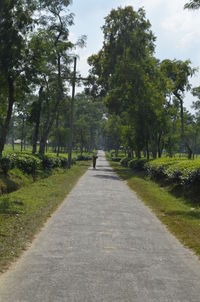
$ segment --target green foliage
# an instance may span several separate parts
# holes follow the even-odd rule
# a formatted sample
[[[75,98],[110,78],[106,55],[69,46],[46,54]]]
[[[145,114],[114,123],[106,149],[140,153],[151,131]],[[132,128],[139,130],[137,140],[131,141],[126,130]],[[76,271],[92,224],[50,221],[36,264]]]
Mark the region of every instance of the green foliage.
[[[15,163],[16,167],[23,171],[24,173],[31,174],[35,174],[35,170],[40,168],[41,164],[41,160],[39,159],[37,159],[31,156],[26,155],[26,156],[21,155],[23,156],[18,155],[17,157],[16,155]]]
[[[120,161],[120,164],[125,167],[128,167],[128,165],[131,160],[131,159],[127,157],[123,157]]]
[[[121,157],[113,156],[112,155],[111,160],[114,162],[120,162],[122,158]]]
[[[148,174],[153,178],[160,179],[164,179],[169,182],[177,184],[183,186],[189,186],[197,184],[200,180],[200,160],[196,160],[178,159],[174,158],[174,159],[163,158],[163,159],[154,160],[149,162],[145,165],[145,168]]]
[[[52,155],[48,154],[46,156],[42,157],[34,156],[30,154],[22,153],[9,153],[5,155],[0,159],[1,167],[5,175],[7,175],[9,170],[16,168],[20,169],[23,173],[29,174],[35,177],[38,171],[42,169],[45,170],[51,170],[57,168],[61,168],[66,169],[67,167],[67,157],[57,157],[56,155],[50,154]],[[72,164],[76,164],[76,158],[72,158]]]
[[[78,155],[77,157],[77,161],[87,161],[92,160],[92,156],[88,155]]]
[[[130,161],[129,162],[128,167],[133,170],[144,170],[144,168],[145,164],[149,161],[147,159],[143,158],[139,159],[133,159]]]
[[[9,157],[1,157],[0,160],[0,164],[4,174],[7,175],[9,170],[11,169],[11,161]]]
[[[62,168],[66,169],[67,165],[67,158],[63,157],[55,157],[48,155],[42,157],[42,166],[44,170],[51,170],[57,168]],[[75,164],[76,164],[76,160],[74,157],[72,160],[72,165]]]
[[[0,201],[0,214],[3,213],[5,214],[9,212],[10,208],[10,200],[8,196],[3,197]]]

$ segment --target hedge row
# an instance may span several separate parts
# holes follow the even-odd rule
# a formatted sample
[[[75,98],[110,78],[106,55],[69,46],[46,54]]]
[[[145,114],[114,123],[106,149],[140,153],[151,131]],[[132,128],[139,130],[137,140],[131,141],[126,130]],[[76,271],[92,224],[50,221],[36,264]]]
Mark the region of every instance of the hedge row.
[[[89,156],[83,155],[78,155],[76,159],[78,161],[85,161],[92,160],[92,156],[87,155]]]
[[[35,175],[36,171],[39,170],[51,170],[55,168],[67,168],[67,158],[65,157],[52,157],[48,155],[40,158],[40,157],[35,156],[26,154],[20,154],[12,153],[4,156],[0,158],[0,164],[3,172],[6,176],[10,169],[17,168],[28,174]],[[71,164],[75,164],[76,160],[74,159],[73,159]]]
[[[192,185],[199,183],[200,179],[200,160],[175,159],[169,159],[163,158],[165,159],[153,160],[149,162],[145,165],[145,168],[148,174],[149,175],[153,178],[158,179],[163,179],[170,182],[185,186]]]
[[[160,180],[162,179],[169,182],[184,186],[188,186],[198,184],[200,181],[200,160],[192,160],[173,158],[164,158],[153,160],[148,161],[145,159],[130,159],[124,156],[120,162],[122,166],[130,168],[134,170],[141,170],[146,171],[147,174],[152,178]]]
[[[147,159],[131,159],[127,157],[125,157],[121,159],[120,164],[125,167],[128,167],[133,170],[142,170],[146,169],[144,167],[147,162],[148,162]]]

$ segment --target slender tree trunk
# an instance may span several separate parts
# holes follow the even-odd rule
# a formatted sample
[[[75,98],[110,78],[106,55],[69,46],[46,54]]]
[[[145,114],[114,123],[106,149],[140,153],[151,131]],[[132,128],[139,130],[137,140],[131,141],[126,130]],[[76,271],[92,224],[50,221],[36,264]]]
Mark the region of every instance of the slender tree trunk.
[[[61,59],[59,54],[58,57],[58,93],[56,103],[52,112],[52,115],[50,119],[50,116],[45,124],[43,134],[41,138],[40,143],[39,154],[43,156],[45,152],[45,147],[48,136],[51,129],[55,120],[57,112],[58,112],[59,105],[63,96],[62,82],[61,75],[61,66],[60,61]]]
[[[73,138],[74,120],[74,104],[75,94],[76,76],[76,69],[77,59],[75,56],[74,61],[74,70],[73,77],[72,94],[70,110],[70,133],[69,137],[68,152],[68,169],[72,168],[71,167],[72,154],[73,142]]]
[[[147,159],[148,161],[150,157],[149,150],[149,144],[147,140],[146,143],[146,151],[147,155]]]
[[[21,153],[23,151],[24,137],[24,116],[22,116],[22,126],[21,139]]]
[[[162,147],[161,142],[162,133],[159,133],[158,138],[158,157],[161,158],[162,154],[163,145]]]
[[[47,122],[46,122],[44,127],[42,137],[41,135],[40,143],[39,154],[43,156],[45,152],[45,148],[49,133],[52,127],[55,120],[57,110],[58,110],[59,101],[57,101],[54,107],[54,109],[52,113],[52,116],[49,118],[48,118]]]
[[[37,144],[39,133],[40,120],[41,112],[42,98],[43,86],[41,86],[39,91],[38,106],[38,113],[35,125],[33,137],[32,152],[34,155],[37,151]]]
[[[153,159],[156,159],[157,157],[157,142],[155,142],[155,138],[150,135],[151,146],[151,150]]]
[[[139,147],[138,146],[136,152],[136,156],[139,160],[141,157],[141,151]]]
[[[47,137],[46,135],[43,135],[40,141],[40,145],[39,154],[43,156],[45,153],[45,149]]]
[[[8,106],[6,118],[3,126],[1,131],[0,142],[0,156],[2,156],[2,154],[6,140],[7,135],[9,127],[9,124],[11,119],[13,107],[14,101],[14,81],[13,79],[9,77],[8,80]]]
[[[187,150],[188,155],[188,159],[191,159],[192,157],[193,152],[192,149],[186,140],[185,136],[184,127],[184,114],[183,101],[181,97],[176,93],[175,95],[178,99],[180,101],[181,115],[181,137],[182,141],[184,144]]]

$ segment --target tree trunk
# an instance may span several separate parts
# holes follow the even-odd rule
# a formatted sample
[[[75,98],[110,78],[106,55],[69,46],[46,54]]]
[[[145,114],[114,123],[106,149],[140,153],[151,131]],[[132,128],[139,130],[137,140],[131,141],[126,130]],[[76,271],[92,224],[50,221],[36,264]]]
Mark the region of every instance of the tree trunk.
[[[38,113],[35,125],[33,137],[32,152],[34,155],[37,151],[37,144],[39,133],[40,120],[41,112],[42,98],[43,86],[41,86],[39,91],[38,106]]]
[[[40,145],[39,154],[43,156],[44,156],[46,143],[47,136],[45,135],[44,134],[40,141]]]
[[[187,141],[186,141],[184,129],[184,114],[183,101],[181,97],[176,93],[175,95],[178,99],[180,101],[181,115],[181,137],[182,141],[184,144],[187,150],[188,154],[188,159],[191,159],[192,157],[193,152],[192,149],[189,145]]]
[[[51,129],[55,120],[57,112],[58,112],[59,105],[63,96],[62,82],[61,75],[60,57],[60,55],[58,55],[58,93],[56,103],[52,112],[52,116],[48,118],[47,122],[45,124],[43,134],[40,141],[40,145],[39,154],[43,156],[45,152],[45,147],[48,136]]]
[[[7,135],[9,127],[10,119],[11,121],[12,112],[14,101],[14,81],[13,79],[9,77],[8,80],[8,106],[6,118],[3,126],[1,131],[0,142],[0,156],[2,156],[2,154],[6,140]]]
[[[150,157],[149,150],[149,145],[147,140],[146,142],[146,149],[147,159],[148,161]]]
[[[141,151],[139,147],[138,146],[136,152],[136,156],[139,160],[141,157]]]
[[[161,141],[162,133],[159,133],[158,138],[158,148],[157,146],[158,150],[158,157],[161,158],[162,154],[162,150]]]
[[[74,57],[74,66],[72,90],[72,94],[70,110],[70,131],[69,135],[68,152],[68,169],[72,168],[71,167],[72,153],[73,143],[73,139],[74,121],[74,104],[75,94],[76,76],[76,69],[77,59],[78,58]]]
[[[23,151],[24,137],[24,116],[22,116],[22,126],[21,139],[21,153]]]

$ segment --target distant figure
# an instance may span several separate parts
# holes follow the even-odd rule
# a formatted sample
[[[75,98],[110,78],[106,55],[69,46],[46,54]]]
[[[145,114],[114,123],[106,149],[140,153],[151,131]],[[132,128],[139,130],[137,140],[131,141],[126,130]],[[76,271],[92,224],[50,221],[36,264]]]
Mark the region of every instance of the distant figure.
[[[98,157],[99,156],[93,155],[92,160],[93,158],[93,169],[96,169],[96,161]]]

